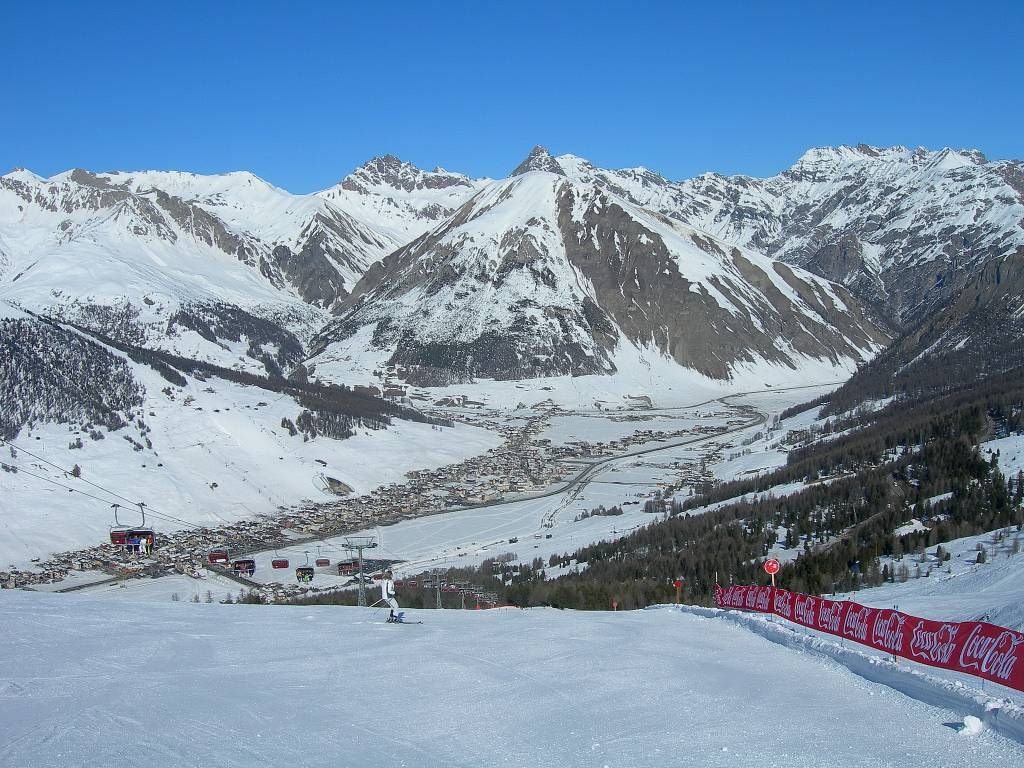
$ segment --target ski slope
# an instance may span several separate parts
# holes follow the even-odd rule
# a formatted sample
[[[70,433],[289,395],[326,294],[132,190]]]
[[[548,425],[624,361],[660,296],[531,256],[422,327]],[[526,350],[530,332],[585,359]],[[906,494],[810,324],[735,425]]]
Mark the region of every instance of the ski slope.
[[[217,766],[523,766],[814,766],[1003,766],[1023,764],[1024,747],[986,730],[970,736],[959,711],[927,705],[856,675],[830,659],[781,646],[730,622],[664,609],[616,613],[583,613],[552,610],[422,611],[423,626],[393,626],[369,609],[329,607],[299,608],[168,603],[125,606],[81,597],[0,594],[0,717],[0,765],[11,766]]]
[[[1024,553],[1012,553],[1013,540],[1018,539],[1024,546],[1024,533],[1009,528],[1001,542],[996,540],[998,531],[958,539],[940,544],[951,556],[950,560],[940,566],[935,559],[936,546],[928,547],[924,563],[919,556],[906,555],[903,562],[908,565],[911,576],[906,582],[894,582],[848,594],[843,597],[874,607],[899,606],[902,611],[936,620],[963,621],[980,620],[1020,630],[1024,628]],[[985,547],[988,556],[987,563],[976,563],[978,545]],[[897,563],[887,558],[890,568],[897,568]]]

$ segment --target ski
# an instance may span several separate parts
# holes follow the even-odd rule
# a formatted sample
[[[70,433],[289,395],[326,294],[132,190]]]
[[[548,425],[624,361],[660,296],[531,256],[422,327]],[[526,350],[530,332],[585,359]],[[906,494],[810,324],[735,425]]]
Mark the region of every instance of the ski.
[[[422,624],[422,621],[408,621],[404,619],[404,611],[394,615],[394,617],[390,617],[384,621],[385,623],[402,624]]]

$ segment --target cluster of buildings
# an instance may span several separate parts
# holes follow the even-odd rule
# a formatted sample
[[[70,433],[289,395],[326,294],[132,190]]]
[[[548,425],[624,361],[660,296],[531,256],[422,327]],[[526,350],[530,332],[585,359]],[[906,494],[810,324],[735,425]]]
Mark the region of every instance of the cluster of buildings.
[[[577,442],[553,447],[550,440],[540,437],[548,423],[546,414],[532,416],[511,423],[485,413],[462,417],[464,421],[503,434],[504,444],[456,464],[407,473],[407,482],[380,487],[368,494],[326,503],[311,503],[291,508],[279,508],[277,516],[240,521],[216,528],[187,529],[158,535],[153,553],[142,558],[106,544],[83,550],[58,554],[29,571],[0,571],[0,588],[15,588],[62,581],[72,571],[105,571],[111,578],[157,576],[175,573],[202,578],[210,549],[227,548],[234,556],[312,541],[457,508],[496,501],[506,495],[540,490],[576,474],[588,458],[612,455],[636,445],[694,434],[722,432],[723,426],[700,426],[672,432],[642,430],[606,443]],[[252,585],[267,597],[281,599],[311,589],[297,584],[265,586]]]

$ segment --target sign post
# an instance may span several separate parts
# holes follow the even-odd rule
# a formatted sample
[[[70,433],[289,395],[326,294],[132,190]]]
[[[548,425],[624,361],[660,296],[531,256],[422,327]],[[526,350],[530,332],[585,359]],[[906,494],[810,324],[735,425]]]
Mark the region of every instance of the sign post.
[[[675,589],[675,604],[679,605],[681,601],[681,589],[683,582],[682,578],[680,577],[673,581],[673,585]]]
[[[779,572],[781,565],[777,559],[772,558],[765,561],[763,565],[765,572],[769,574],[771,578],[771,586],[775,588],[775,574]]]

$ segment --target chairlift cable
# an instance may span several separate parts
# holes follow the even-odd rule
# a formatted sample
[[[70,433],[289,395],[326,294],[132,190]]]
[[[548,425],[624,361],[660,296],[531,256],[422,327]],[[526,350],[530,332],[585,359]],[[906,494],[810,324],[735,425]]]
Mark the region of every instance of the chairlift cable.
[[[41,475],[36,474],[16,465],[7,465],[14,467],[19,474],[24,474],[44,481],[65,489],[71,492],[79,494],[98,501],[102,503],[106,506],[110,505],[109,500],[101,498],[92,494],[73,488]]]
[[[58,482],[40,475],[35,474],[14,464],[10,464],[20,472],[41,479],[68,490],[99,501],[109,506],[111,501]],[[147,512],[163,521],[179,523],[199,530],[204,527],[158,511],[145,504]],[[74,477],[70,471],[63,468],[26,450],[12,444],[0,438],[0,443],[10,445],[14,448],[38,459],[60,471],[66,476]],[[82,478],[77,478],[88,484],[109,495],[127,502],[133,507],[137,507],[139,503]]]

